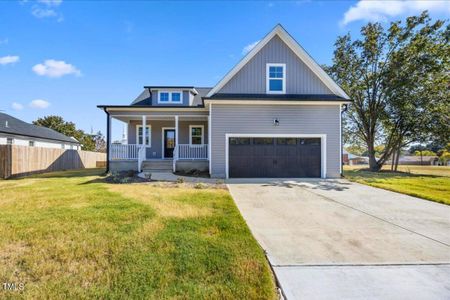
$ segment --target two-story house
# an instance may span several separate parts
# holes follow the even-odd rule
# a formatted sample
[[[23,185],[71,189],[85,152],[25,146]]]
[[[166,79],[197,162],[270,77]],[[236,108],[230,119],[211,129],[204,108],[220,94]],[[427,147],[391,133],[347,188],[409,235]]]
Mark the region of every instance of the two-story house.
[[[348,96],[324,71],[281,25],[277,26],[261,40],[247,55],[212,88],[188,86],[146,86],[138,98],[129,105],[98,105],[107,113],[108,168],[113,171],[129,169],[140,170],[149,169],[155,171],[168,170],[207,170],[212,178],[250,177],[273,177],[340,177],[342,155],[341,116],[342,106],[350,101]],[[128,145],[111,144],[111,118],[128,123]]]

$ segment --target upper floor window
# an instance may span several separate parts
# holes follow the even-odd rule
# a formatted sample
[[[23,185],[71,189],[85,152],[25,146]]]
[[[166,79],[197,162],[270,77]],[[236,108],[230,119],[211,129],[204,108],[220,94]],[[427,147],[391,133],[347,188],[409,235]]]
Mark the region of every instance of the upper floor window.
[[[159,102],[168,102],[169,100],[169,93],[167,92],[160,92],[159,95]]]
[[[7,138],[7,144],[12,145],[14,142],[13,138]]]
[[[182,92],[180,91],[167,92],[165,91],[162,91],[158,92],[158,103],[182,103]]]
[[[35,142],[33,141],[29,141],[29,145],[30,147],[34,147],[35,146]]]
[[[266,64],[266,92],[269,94],[284,94],[286,91],[286,64]]]

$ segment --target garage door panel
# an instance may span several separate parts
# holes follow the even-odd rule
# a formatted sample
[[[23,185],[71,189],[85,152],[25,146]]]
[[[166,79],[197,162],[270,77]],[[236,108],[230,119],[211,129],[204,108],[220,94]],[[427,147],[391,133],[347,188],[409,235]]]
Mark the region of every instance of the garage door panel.
[[[230,138],[229,143],[229,177],[276,177],[321,177],[321,142],[320,138]]]

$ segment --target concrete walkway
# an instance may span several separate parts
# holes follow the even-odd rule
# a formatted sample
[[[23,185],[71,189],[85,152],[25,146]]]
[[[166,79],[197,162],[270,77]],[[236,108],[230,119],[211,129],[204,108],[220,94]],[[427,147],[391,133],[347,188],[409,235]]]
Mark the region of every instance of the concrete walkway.
[[[450,207],[441,204],[341,180],[230,180],[228,184],[231,194],[257,240],[265,250],[288,299],[449,299],[450,295],[450,224]]]

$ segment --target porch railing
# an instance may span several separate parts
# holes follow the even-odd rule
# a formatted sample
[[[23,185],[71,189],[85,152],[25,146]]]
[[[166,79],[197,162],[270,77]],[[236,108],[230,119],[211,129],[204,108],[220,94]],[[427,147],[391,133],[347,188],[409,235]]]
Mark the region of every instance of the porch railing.
[[[179,144],[178,147],[177,155],[177,159],[207,159],[208,157],[208,146],[207,144],[197,145],[183,144]]]
[[[136,144],[111,144],[111,154],[111,160],[134,160],[138,159],[138,156],[139,150],[142,145]]]
[[[111,153],[111,160],[139,160],[139,158],[145,160],[146,156],[144,151],[142,149],[140,154],[140,149],[148,148],[148,146],[144,146],[139,144],[112,144],[110,149]],[[180,159],[208,159],[208,144],[197,145],[183,144],[179,144],[174,150],[174,160]]]

